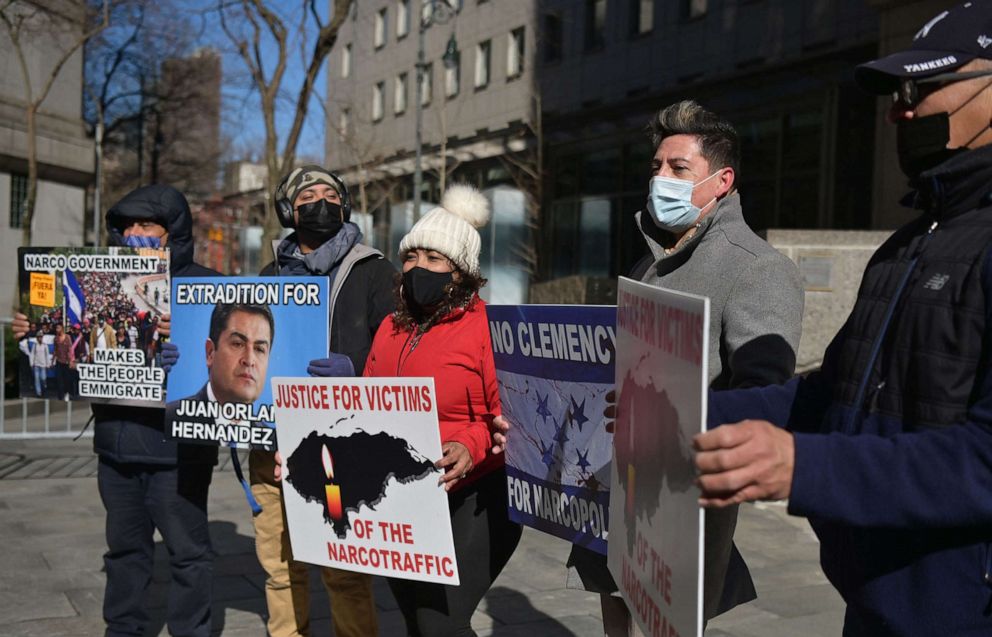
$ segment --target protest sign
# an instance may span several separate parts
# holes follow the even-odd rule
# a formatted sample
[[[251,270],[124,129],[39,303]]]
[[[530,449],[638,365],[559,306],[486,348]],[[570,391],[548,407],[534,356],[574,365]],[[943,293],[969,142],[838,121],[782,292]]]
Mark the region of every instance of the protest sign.
[[[308,361],[328,357],[328,281],[326,277],[225,277],[191,278],[180,277],[173,280],[172,342],[179,347],[181,358],[169,375],[165,430],[167,437],[188,442],[244,448],[274,449],[276,443],[272,412],[272,392],[266,379],[270,376],[307,376]]]
[[[19,343],[21,358],[20,389],[23,396],[151,406],[163,405],[165,375],[156,362],[160,341],[158,330],[158,317],[169,312],[169,254],[165,249],[120,247],[100,248],[73,247],[59,248],[28,247],[18,249],[19,301],[31,324],[28,336]]]
[[[442,456],[434,384],[432,378],[272,378],[279,446],[287,473],[282,491],[294,559],[320,565],[384,576],[455,585],[459,583],[450,522],[447,493],[437,484],[441,473],[432,463]]]
[[[488,306],[487,311],[503,414],[513,425],[506,451],[506,468],[511,519],[604,554],[608,532],[609,478],[613,434],[608,431],[603,416],[607,393],[613,389],[616,346],[616,307],[583,306]]]
[[[703,512],[698,503],[699,492],[694,483],[694,469],[691,449],[692,437],[704,429],[706,406],[709,300],[621,278],[618,295],[617,322],[617,413],[611,483],[612,504],[610,514],[609,568],[644,635],[702,636]]]

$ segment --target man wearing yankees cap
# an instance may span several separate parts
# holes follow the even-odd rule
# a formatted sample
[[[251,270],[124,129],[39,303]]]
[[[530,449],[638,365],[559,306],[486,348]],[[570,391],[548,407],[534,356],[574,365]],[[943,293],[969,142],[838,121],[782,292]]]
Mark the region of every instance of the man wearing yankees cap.
[[[914,193],[907,200],[919,215],[894,233],[869,261],[852,314],[828,348],[820,371],[782,385],[715,393],[710,397],[709,430],[694,439],[702,506],[721,507],[749,500],[787,499],[790,514],[807,517],[820,539],[822,568],[847,603],[844,635],[992,635],[992,40],[992,0],[974,0],[944,11],[922,26],[908,49],[857,67],[856,80],[866,91],[893,95],[888,120],[896,126],[898,159]]]

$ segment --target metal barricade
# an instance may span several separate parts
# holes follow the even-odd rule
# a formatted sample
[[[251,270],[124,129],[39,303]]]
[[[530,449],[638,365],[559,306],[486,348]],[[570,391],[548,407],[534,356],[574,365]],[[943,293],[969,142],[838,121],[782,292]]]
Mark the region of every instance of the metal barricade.
[[[0,341],[3,345],[0,349],[0,368],[4,380],[0,384],[0,440],[74,438],[80,435],[92,437],[92,429],[84,429],[90,414],[88,406],[67,401],[31,398],[24,397],[8,401],[6,389],[7,342],[11,339],[10,328],[12,318],[3,316],[0,320]],[[20,413],[16,415],[19,407]]]

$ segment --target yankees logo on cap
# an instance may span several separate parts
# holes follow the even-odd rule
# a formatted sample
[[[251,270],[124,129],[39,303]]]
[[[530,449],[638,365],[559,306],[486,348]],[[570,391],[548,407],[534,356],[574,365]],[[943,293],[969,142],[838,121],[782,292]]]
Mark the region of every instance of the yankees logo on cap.
[[[906,49],[858,66],[855,71],[855,79],[861,87],[873,93],[884,94],[894,91],[902,78],[921,78],[952,71],[978,58],[992,59],[992,1],[976,1],[964,3],[936,15],[919,29],[910,46]]]

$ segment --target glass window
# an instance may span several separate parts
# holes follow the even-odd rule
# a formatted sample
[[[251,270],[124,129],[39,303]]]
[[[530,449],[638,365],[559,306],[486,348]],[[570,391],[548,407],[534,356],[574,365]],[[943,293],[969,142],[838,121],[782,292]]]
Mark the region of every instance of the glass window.
[[[28,186],[28,179],[26,175],[18,174],[11,174],[10,195],[10,207],[9,224],[10,228],[21,228],[23,217],[26,211],[26,205]]]
[[[563,43],[562,17],[560,13],[552,13],[543,14],[543,62],[549,63],[562,59]]]
[[[428,63],[424,68],[420,76],[421,104],[423,106],[427,106],[431,103],[432,97],[433,73],[433,63]]]
[[[387,20],[387,9],[385,7],[376,12],[374,19],[374,29],[373,42],[376,49],[382,48],[386,42]]]
[[[452,98],[458,95],[460,88],[460,59],[456,59],[450,68],[446,66],[444,71],[445,83],[445,96],[448,98]]]
[[[350,108],[343,108],[340,114],[339,121],[339,134],[342,136],[346,136],[349,134],[350,120]]]
[[[622,172],[621,147],[608,147],[589,152],[583,155],[581,169],[581,186],[583,194],[603,194],[617,192],[622,189]]]
[[[630,0],[629,6],[630,16],[630,35],[635,36],[644,34],[649,32],[653,29],[654,6],[654,0]]]
[[[586,0],[585,7],[585,48],[587,51],[602,48],[605,44],[605,30],[607,5],[606,0]]]
[[[373,88],[372,113],[372,118],[374,122],[378,122],[383,118],[384,110],[384,101],[385,83],[381,81],[375,84]]]
[[[693,19],[701,17],[707,13],[708,5],[708,0],[683,0],[683,8],[682,12],[685,19]]]
[[[352,44],[348,43],[344,47],[342,52],[341,73],[342,78],[347,78],[351,75],[352,53]]]
[[[514,78],[522,74],[524,66],[524,58],[525,34],[524,27],[520,27],[510,32],[507,43],[507,78]]]
[[[395,77],[394,84],[394,114],[398,115],[405,112],[407,103],[407,73],[401,73]]]
[[[582,256],[578,274],[598,276],[610,276],[611,232],[611,201],[606,198],[590,199],[581,202],[579,217],[579,249]]]
[[[410,0],[397,0],[396,5],[396,33],[397,39],[401,39],[408,34],[410,27]]]
[[[491,41],[487,40],[476,45],[475,50],[475,67],[474,86],[478,89],[485,88],[489,82],[490,73]]]

